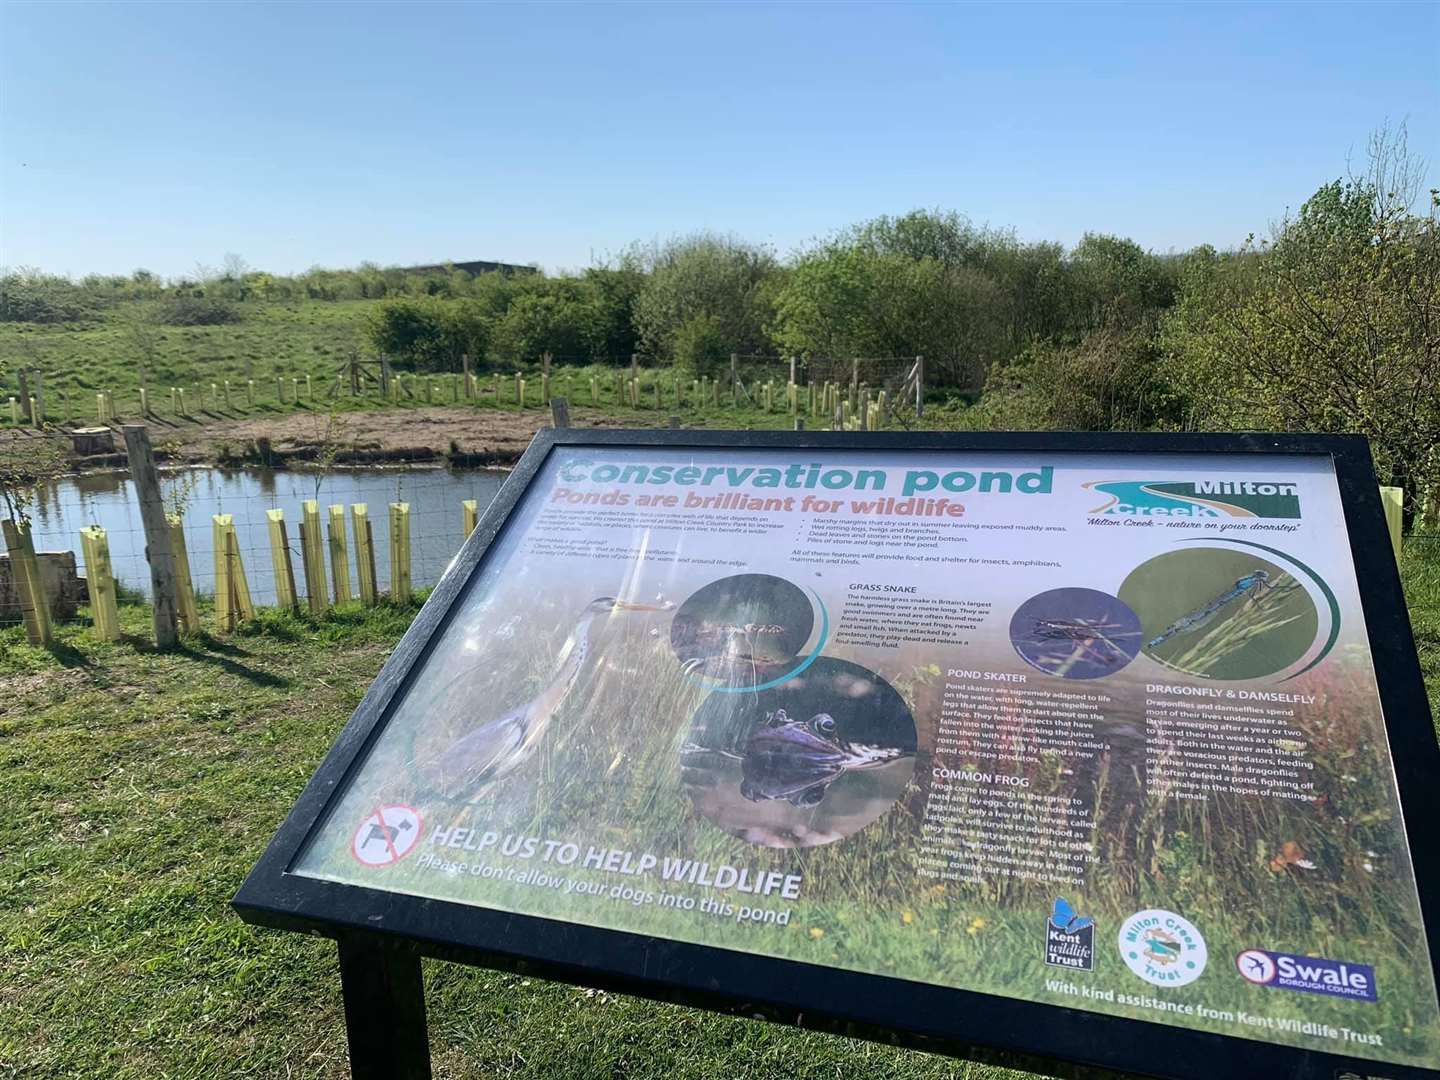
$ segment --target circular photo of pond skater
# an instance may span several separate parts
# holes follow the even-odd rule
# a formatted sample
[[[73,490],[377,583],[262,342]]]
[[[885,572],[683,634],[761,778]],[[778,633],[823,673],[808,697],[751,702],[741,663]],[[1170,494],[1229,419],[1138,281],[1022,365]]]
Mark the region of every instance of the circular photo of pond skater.
[[[681,755],[682,781],[697,811],[716,826],[751,843],[776,848],[818,846],[848,837],[883,815],[901,797],[913,775],[917,740],[914,719],[898,692],[877,674],[850,662],[822,657],[782,684],[750,694],[712,693],[695,713]]]
[[[670,637],[672,650],[687,674],[709,681],[710,685],[744,688],[759,686],[790,673],[799,663],[797,657],[809,639],[815,623],[812,602],[801,588],[782,578],[765,574],[744,574],[727,577],[703,586],[684,601],[672,619]]]
[[[1154,660],[1185,673],[1216,680],[1236,680],[1269,677],[1299,662],[1316,642],[1320,618],[1310,593],[1285,566],[1236,549],[1193,547],[1162,554],[1140,565],[1124,580],[1118,595],[1140,615],[1143,632],[1142,651]]]
[[[1113,674],[1128,665],[1140,651],[1142,640],[1141,620],[1136,613],[1116,596],[1086,588],[1061,588],[1039,593],[1023,603],[1013,615],[1009,629],[1012,645],[1027,663],[1044,673],[1070,679],[1093,679]]]

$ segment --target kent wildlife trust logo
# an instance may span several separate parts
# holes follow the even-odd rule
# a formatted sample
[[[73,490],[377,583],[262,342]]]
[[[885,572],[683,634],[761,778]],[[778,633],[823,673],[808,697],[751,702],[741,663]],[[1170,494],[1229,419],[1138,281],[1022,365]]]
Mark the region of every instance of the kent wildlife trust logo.
[[[1106,497],[1107,501],[1091,510],[1090,514],[1183,518],[1302,518],[1296,483],[1268,480],[1241,480],[1227,477],[1184,481],[1094,481],[1083,483],[1084,487]]]
[[[1095,923],[1093,918],[1077,914],[1067,900],[1058,896],[1046,924],[1045,964],[1077,971],[1093,972],[1095,959],[1094,944]]]

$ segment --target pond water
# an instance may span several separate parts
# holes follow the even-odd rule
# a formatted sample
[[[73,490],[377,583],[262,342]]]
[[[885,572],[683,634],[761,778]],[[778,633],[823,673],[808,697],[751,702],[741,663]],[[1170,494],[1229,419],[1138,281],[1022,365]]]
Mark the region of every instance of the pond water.
[[[324,474],[279,470],[201,468],[162,472],[162,488],[168,505],[182,504],[188,553],[195,588],[202,594],[214,592],[212,514],[232,514],[253,601],[259,605],[274,604],[276,595],[266,511],[278,508],[284,512],[298,592],[305,594],[298,528],[305,499],[320,501],[322,524],[328,529],[327,505],[342,504],[346,507],[346,533],[351,562],[351,590],[358,595],[350,504],[367,503],[374,535],[377,578],[382,591],[389,583],[388,503],[410,503],[413,585],[434,585],[458,550],[463,538],[462,500],[474,499],[483,513],[508,473],[504,470],[366,469],[337,470]],[[95,524],[107,530],[114,575],[125,587],[149,594],[149,575],[140,510],[128,471],[78,475],[42,489],[31,511],[36,551],[73,550],[83,569],[79,529]]]

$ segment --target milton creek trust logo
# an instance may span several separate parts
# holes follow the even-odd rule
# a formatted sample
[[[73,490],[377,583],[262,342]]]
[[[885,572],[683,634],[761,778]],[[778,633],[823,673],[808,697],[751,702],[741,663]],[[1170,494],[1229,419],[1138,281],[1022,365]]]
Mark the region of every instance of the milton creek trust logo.
[[[1298,519],[1302,516],[1297,485],[1291,482],[1214,478],[1189,481],[1093,481],[1084,483],[1083,487],[1105,497],[1106,501],[1089,512],[1089,514],[1179,518],[1281,518]]]
[[[1161,909],[1147,909],[1130,916],[1120,927],[1118,943],[1122,958],[1131,972],[1154,986],[1171,987],[1187,985],[1202,975],[1208,959],[1208,950],[1203,936],[1191,922],[1178,914]]]

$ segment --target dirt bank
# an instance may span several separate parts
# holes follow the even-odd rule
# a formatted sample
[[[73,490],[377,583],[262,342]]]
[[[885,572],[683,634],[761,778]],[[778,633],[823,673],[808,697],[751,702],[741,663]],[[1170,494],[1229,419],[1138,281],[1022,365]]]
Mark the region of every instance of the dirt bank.
[[[330,445],[339,446],[339,462],[456,460],[460,464],[507,464],[517,459],[540,427],[550,424],[550,411],[537,409],[522,413],[439,406],[409,409],[391,409],[323,415],[297,413],[279,417],[213,421],[201,426],[152,428],[152,438],[166,459],[199,463],[260,462],[267,439],[274,464],[312,460]],[[571,417],[572,427],[642,426],[589,410],[576,410]]]

